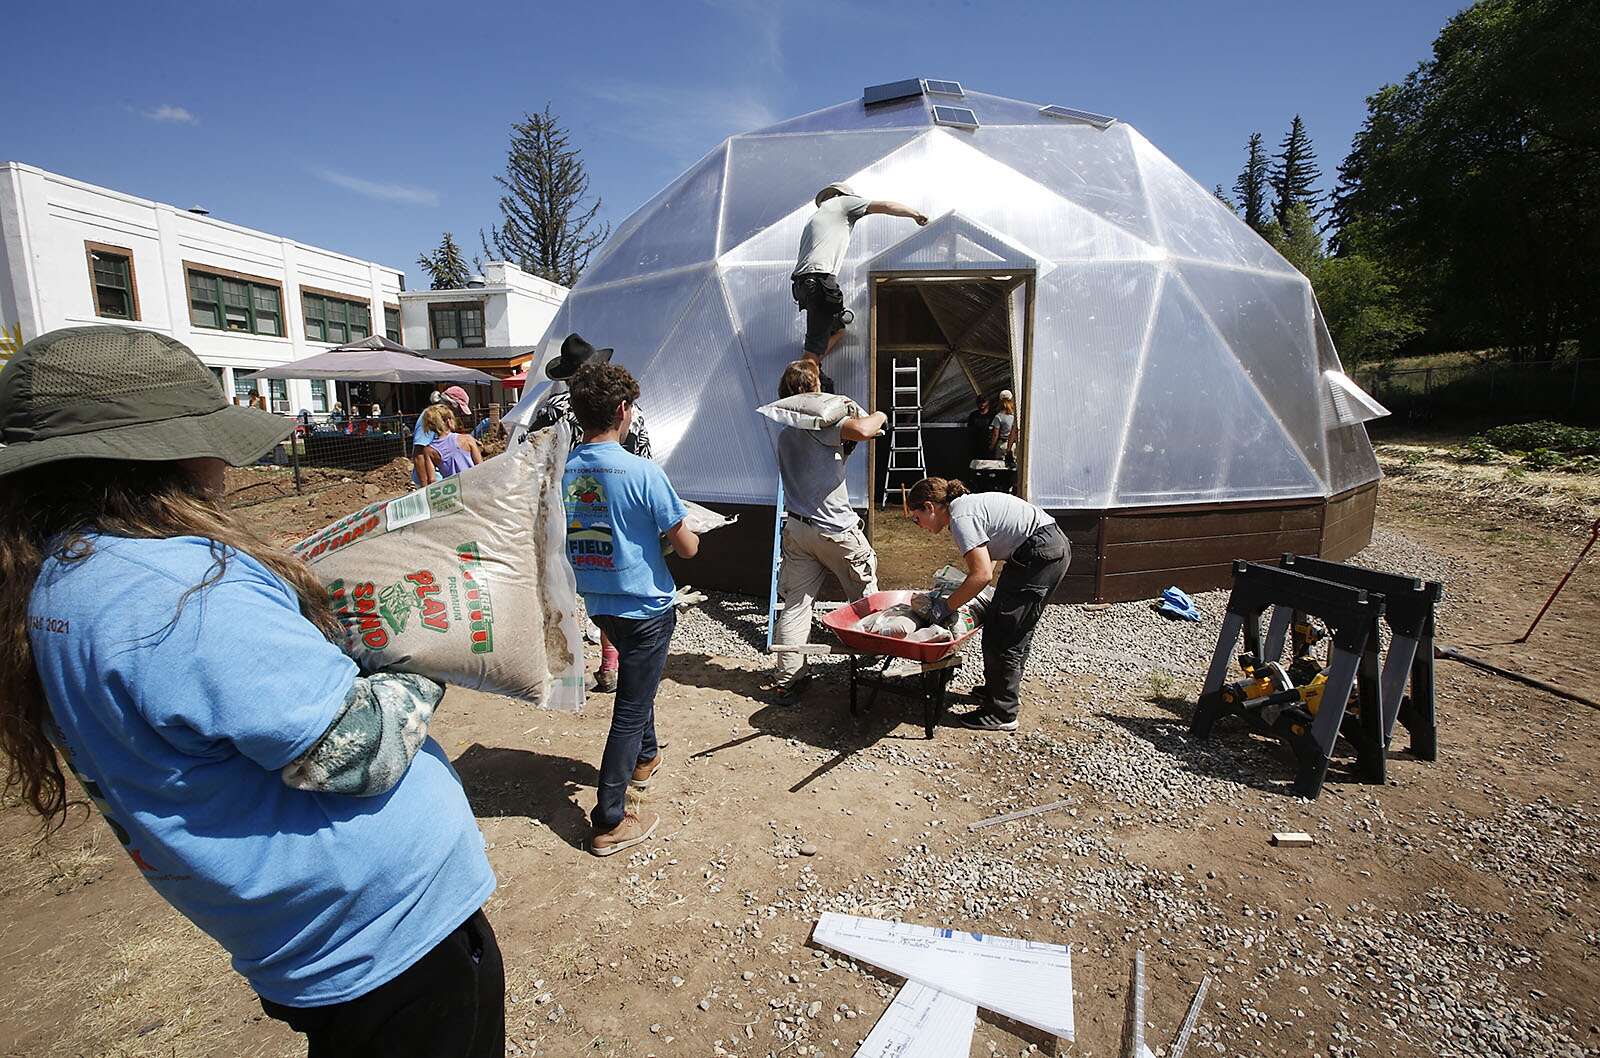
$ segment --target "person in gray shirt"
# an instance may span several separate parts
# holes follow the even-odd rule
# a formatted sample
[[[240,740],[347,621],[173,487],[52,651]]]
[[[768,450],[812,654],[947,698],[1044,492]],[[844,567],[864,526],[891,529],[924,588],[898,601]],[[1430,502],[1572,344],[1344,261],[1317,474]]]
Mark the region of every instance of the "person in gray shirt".
[[[837,579],[850,602],[876,591],[876,557],[850,504],[845,477],[846,459],[853,444],[878,435],[887,420],[882,412],[846,420],[818,431],[785,426],[778,439],[778,456],[786,514],[782,538],[778,593],[783,605],[774,627],[773,646],[799,646],[809,641],[815,600],[830,574]],[[809,678],[805,654],[779,651],[773,683],[767,689],[779,704],[795,705]],[[780,398],[820,391],[820,374],[814,360],[802,359],[789,363],[779,384]]]
[[[799,310],[806,314],[804,355],[817,362],[824,392],[834,392],[831,380],[820,372],[821,360],[840,340],[854,315],[848,312],[836,278],[846,256],[854,224],[867,214],[882,214],[913,219],[919,226],[928,224],[927,216],[898,202],[869,200],[855,194],[845,183],[834,182],[821,189],[814,198],[817,209],[802,232],[796,267],[792,275],[792,292]]]
[[[1065,576],[1070,562],[1070,547],[1063,531],[1047,511],[1017,497],[1002,493],[971,494],[961,481],[926,477],[911,488],[907,500],[914,523],[932,534],[948,529],[965,562],[968,576],[948,598],[935,602],[934,621],[943,621],[980,593],[994,578],[994,562],[1005,563],[982,626],[985,683],[972,692],[981,704],[972,711],[954,718],[960,726],[983,731],[1016,731],[1020,686],[1034,631],[1045,606]]]

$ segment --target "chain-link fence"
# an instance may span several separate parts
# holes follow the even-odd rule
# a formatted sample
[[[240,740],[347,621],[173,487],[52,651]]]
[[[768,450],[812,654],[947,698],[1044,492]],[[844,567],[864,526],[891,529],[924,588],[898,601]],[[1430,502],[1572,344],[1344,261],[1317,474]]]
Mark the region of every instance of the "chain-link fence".
[[[303,412],[294,418],[294,432],[245,472],[230,480],[229,503],[235,507],[250,506],[295,494],[314,491],[344,478],[365,475],[399,458],[410,459],[416,416],[393,415],[372,417]]]
[[[1489,361],[1425,368],[1395,368],[1392,363],[1374,366],[1357,366],[1351,374],[1364,389],[1394,414],[1422,421],[1442,413],[1498,418],[1557,417],[1568,420],[1600,419],[1600,358],[1516,363]]]

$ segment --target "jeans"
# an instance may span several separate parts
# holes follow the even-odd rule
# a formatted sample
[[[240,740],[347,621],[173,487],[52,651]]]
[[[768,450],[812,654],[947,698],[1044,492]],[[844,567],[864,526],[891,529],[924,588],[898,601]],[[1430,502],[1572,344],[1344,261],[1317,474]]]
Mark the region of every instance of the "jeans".
[[[1016,550],[1004,566],[982,625],[982,646],[986,686],[992,712],[1003,720],[1016,720],[1020,706],[1020,684],[1036,626],[1049,599],[1065,577],[1070,561],[1070,546],[1060,527],[1053,523],[1038,530]]]
[[[355,999],[320,1007],[292,1007],[261,999],[261,1006],[268,1015],[307,1036],[309,1058],[504,1058],[504,970],[500,950],[486,916],[479,910],[398,977]]]
[[[624,818],[628,786],[636,767],[655,758],[658,752],[654,712],[656,692],[665,666],[676,621],[676,609],[670,606],[663,614],[642,620],[605,615],[591,616],[620,654],[611,725],[601,763],[596,806],[590,817],[597,833],[612,831]]]

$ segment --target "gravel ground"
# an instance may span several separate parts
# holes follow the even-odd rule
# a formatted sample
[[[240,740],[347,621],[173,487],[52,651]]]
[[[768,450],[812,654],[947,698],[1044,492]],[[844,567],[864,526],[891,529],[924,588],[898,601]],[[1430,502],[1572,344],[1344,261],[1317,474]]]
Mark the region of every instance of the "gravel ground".
[[[1220,630],[1228,595],[1223,589],[1193,596],[1202,618],[1196,622],[1177,621],[1159,615],[1148,601],[1095,605],[1050,605],[1039,623],[1027,670],[1028,676],[1056,685],[1063,676],[1130,671],[1202,679]],[[705,603],[681,612],[673,646],[674,653],[702,654],[760,666],[770,664],[765,652],[766,600],[750,596],[710,592]],[[1352,560],[1357,564],[1453,584],[1464,583],[1466,571],[1456,562],[1426,550],[1398,533],[1377,528],[1371,545]],[[967,649],[976,656],[955,683],[958,688],[970,686],[979,678],[976,643]],[[828,643],[832,634],[816,623],[811,641]],[[842,662],[842,657],[826,656],[812,660],[825,668]]]
[[[1227,592],[1197,595],[1200,622],[1170,622],[1144,602],[1097,606],[1050,606],[1036,637],[1028,674],[1060,694],[1060,716],[1012,738],[979,740],[959,763],[936,749],[881,742],[861,749],[844,765],[854,770],[912,776],[934,817],[924,829],[891,839],[906,848],[888,869],[860,874],[840,889],[821,885],[807,859],[797,859],[791,883],[763,896],[746,894],[747,922],[733,929],[732,946],[760,941],[760,922],[783,918],[808,923],[827,910],[1073,941],[1081,959],[1123,960],[1134,944],[1217,974],[1220,982],[1194,1040],[1198,1054],[1307,1053],[1339,1058],[1386,1053],[1399,1042],[1445,1057],[1570,1058],[1591,1053],[1593,1013],[1552,1006],[1544,992],[1517,984],[1542,962],[1541,948],[1511,926],[1515,913],[1568,925],[1591,958],[1600,958],[1600,935],[1584,905],[1600,861],[1600,801],[1524,800],[1477,776],[1485,801],[1468,810],[1445,801],[1407,810],[1381,792],[1350,785],[1314,804],[1288,795],[1289,769],[1249,737],[1190,741],[1185,718],[1218,634]],[[1206,867],[1207,832],[1306,830],[1328,849],[1378,854],[1387,862],[1450,861],[1505,887],[1504,906],[1436,888],[1333,903],[1308,868],[1282,900],[1242,895],[1260,878]],[[766,607],[747,597],[718,596],[680,619],[676,648],[759,665]],[[1448,630],[1452,608],[1470,601],[1473,569],[1382,528],[1356,563],[1448,583],[1456,588],[1440,614]],[[818,1039],[804,986],[771,999],[779,1039]],[[984,816],[1057,800],[1062,810],[971,833],[944,817],[956,804],[977,805]],[[1164,833],[1192,862],[1179,871],[1153,866],[1128,843]],[[774,858],[795,859],[802,839],[775,824]],[[1318,1003],[1339,1013],[1320,1036],[1305,1018]],[[790,740],[789,752],[825,760],[831,752]],[[826,965],[858,973],[849,962],[814,952]]]

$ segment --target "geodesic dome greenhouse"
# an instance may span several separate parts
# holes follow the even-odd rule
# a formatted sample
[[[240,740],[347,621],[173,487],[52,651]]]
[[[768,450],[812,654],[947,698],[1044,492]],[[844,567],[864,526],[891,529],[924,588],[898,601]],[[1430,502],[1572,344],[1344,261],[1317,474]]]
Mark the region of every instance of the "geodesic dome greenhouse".
[[[586,269],[546,334],[550,351],[571,330],[607,347],[639,378],[656,456],[684,496],[705,502],[771,506],[777,474],[769,424],[752,409],[772,399],[782,367],[800,354],[804,323],[790,295],[796,248],[819,187],[843,179],[861,196],[905,202],[933,218],[926,228],[892,217],[868,216],[858,223],[839,282],[856,320],[826,365],[839,388],[864,403],[873,395],[874,291],[927,276],[922,299],[940,317],[937,280],[979,274],[997,282],[1005,304],[985,319],[1010,345],[969,359],[980,366],[1008,368],[1016,383],[1026,447],[1019,490],[1044,507],[1070,512],[1334,497],[1378,480],[1379,470],[1362,422],[1382,412],[1346,379],[1307,279],[1134,128],[1114,119],[966,90],[952,82],[912,81],[723,141],[620,225]],[[934,406],[985,387],[981,372],[951,369],[934,378],[924,401]],[[873,496],[868,460],[850,466],[851,500],[865,508]]]

